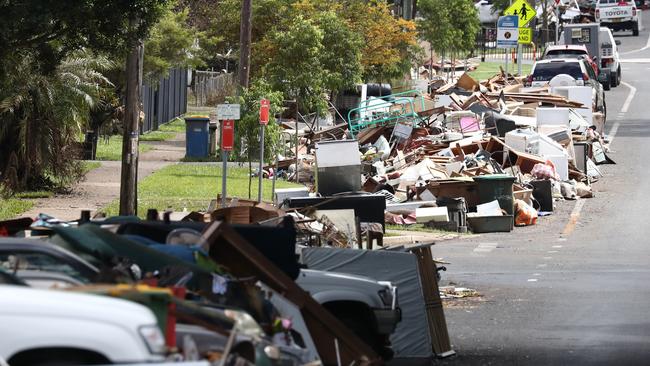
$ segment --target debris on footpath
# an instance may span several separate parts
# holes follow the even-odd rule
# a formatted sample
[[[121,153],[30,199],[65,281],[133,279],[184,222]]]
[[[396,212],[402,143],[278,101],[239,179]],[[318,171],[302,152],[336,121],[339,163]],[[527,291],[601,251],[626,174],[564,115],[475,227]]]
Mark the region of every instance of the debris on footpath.
[[[482,296],[477,290],[469,288],[462,287],[448,286],[442,286],[438,289],[440,290],[440,295],[442,299],[453,299],[471,297],[477,297]]]
[[[369,97],[350,107],[344,115],[346,124],[334,124],[319,130],[307,125],[300,135],[299,150],[299,180],[310,188],[298,194],[276,189],[276,204],[289,212],[295,211],[309,217],[322,226],[322,217],[301,210],[305,207],[317,206],[320,214],[333,209],[339,218],[327,224],[329,231],[334,228],[345,235],[349,247],[363,247],[369,232],[363,224],[376,223],[407,226],[420,223],[432,229],[474,233],[509,232],[516,226],[536,225],[553,211],[557,201],[594,197],[592,184],[603,177],[598,165],[614,163],[607,155],[607,140],[603,133],[606,116],[592,109],[591,92],[589,86],[565,86],[525,87],[523,78],[502,72],[480,83],[465,73],[452,84],[437,79],[428,84],[424,90],[411,90]],[[295,177],[295,157],[286,159],[289,173]],[[341,237],[325,240],[335,246],[341,246]],[[382,208],[382,215],[368,212]]]
[[[446,262],[433,259],[432,244],[385,245],[386,225],[416,226],[455,233],[511,232],[521,226],[540,225],[560,201],[595,197],[592,184],[603,177],[598,165],[611,163],[604,128],[606,116],[593,110],[590,87],[573,86],[525,87],[522,78],[502,72],[480,83],[465,73],[452,84],[438,78],[418,89],[385,93],[383,87],[350,105],[346,111],[331,110],[335,118],[322,127],[317,116],[279,122],[284,150],[271,165],[263,167],[262,176],[275,180],[281,177],[306,185],[300,188],[273,189],[273,202],[216,196],[205,210],[188,213],[161,212],[150,208],[144,221],[137,217],[93,217],[86,210],[77,221],[66,222],[47,216],[0,221],[0,249],[8,253],[6,263],[0,262],[0,275],[13,283],[33,286],[41,280],[31,277],[41,264],[21,252],[56,251],[62,263],[41,268],[46,280],[71,293],[105,297],[142,305],[140,322],[153,323],[134,328],[136,333],[147,329],[146,341],[155,343],[160,355],[185,361],[206,360],[218,364],[241,362],[236,342],[245,342],[265,359],[286,360],[289,365],[352,364],[380,365],[392,359],[448,357],[453,354],[442,305],[464,307],[483,300],[479,292],[471,288],[437,285]],[[373,309],[382,315],[353,313],[350,309]],[[361,319],[374,319],[382,324],[359,324]],[[55,269],[73,267],[78,276]],[[25,292],[24,296],[49,297]],[[458,65],[440,65],[441,70]],[[83,306],[98,306],[87,300]],[[18,292],[9,298],[23,298]],[[348,308],[335,305],[356,304]]]

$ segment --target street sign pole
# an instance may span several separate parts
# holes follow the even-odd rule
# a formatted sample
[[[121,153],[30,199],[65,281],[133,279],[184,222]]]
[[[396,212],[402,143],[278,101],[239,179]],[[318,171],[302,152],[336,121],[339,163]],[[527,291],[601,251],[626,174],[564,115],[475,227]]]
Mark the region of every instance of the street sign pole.
[[[226,103],[217,105],[217,119],[221,121],[221,133],[220,142],[222,153],[222,191],[221,189],[222,198],[221,203],[222,207],[226,207],[227,187],[227,164],[229,152],[234,148],[234,135],[235,121],[240,119],[240,104],[230,104]]]
[[[519,44],[517,46],[518,50],[517,57],[518,73],[518,77],[522,75],[522,64],[523,52],[523,48],[521,44]]]
[[[522,71],[523,50],[522,43],[530,43],[530,37],[531,33],[527,27],[527,26],[536,15],[534,7],[525,0],[516,0],[514,1],[510,0],[510,6],[503,12],[504,16],[511,16],[515,18],[514,22],[518,28],[517,33],[517,37],[518,41],[516,45],[517,50],[517,54],[516,58],[517,62],[517,74],[521,77]],[[514,72],[514,64],[513,66],[513,74]]]
[[[227,171],[228,151],[224,147],[224,142],[223,135],[224,127],[227,121],[222,121],[221,131],[222,131],[221,145],[222,149],[222,188],[221,192],[222,196],[221,207],[224,208],[226,207],[227,187]]]
[[[227,150],[222,150],[222,197],[221,206],[222,208],[226,207],[227,185],[227,167],[228,155],[229,155]]]
[[[504,72],[508,75],[508,59],[513,48],[517,46],[519,34],[518,21],[517,16],[508,15],[510,16],[500,16],[497,23],[497,43],[496,45],[498,49],[503,49],[505,54],[505,68]]]
[[[560,16],[559,9],[556,4],[555,12],[556,12],[555,34],[555,45],[557,45],[559,41],[559,32],[560,20]]]
[[[258,202],[262,202],[262,190],[263,172],[263,168],[265,145],[265,127],[268,123],[269,119],[270,101],[267,99],[262,99],[260,102],[259,120],[260,126],[260,157],[258,175]]]
[[[223,163],[222,168],[222,207],[226,207],[227,187],[227,164],[229,152],[234,148],[234,129],[235,127],[233,119],[222,119],[221,134],[221,139],[220,139],[222,154],[222,159]]]
[[[260,135],[260,155],[259,168],[258,173],[259,171],[258,190],[258,202],[262,202],[262,190],[263,170],[264,152],[265,144],[264,146],[265,138],[265,125],[263,124],[259,127],[261,128]]]

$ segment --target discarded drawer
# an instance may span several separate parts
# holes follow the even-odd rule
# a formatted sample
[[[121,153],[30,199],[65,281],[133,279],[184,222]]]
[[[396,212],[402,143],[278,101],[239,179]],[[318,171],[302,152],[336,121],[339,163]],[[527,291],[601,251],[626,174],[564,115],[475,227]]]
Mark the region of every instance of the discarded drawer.
[[[467,217],[468,224],[472,232],[477,233],[505,232],[511,232],[513,225],[513,215],[503,215],[501,216],[491,216],[471,217]]]

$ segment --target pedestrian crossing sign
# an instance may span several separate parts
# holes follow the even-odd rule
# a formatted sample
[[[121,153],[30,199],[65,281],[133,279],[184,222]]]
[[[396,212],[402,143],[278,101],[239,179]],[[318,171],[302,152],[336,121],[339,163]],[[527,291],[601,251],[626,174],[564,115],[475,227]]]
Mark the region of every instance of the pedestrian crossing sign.
[[[518,43],[521,44],[528,44],[532,43],[532,29],[530,28],[519,28]]]
[[[531,20],[536,16],[536,12],[535,8],[530,5],[526,0],[516,0],[504,11],[504,15],[514,15],[518,16],[519,20],[519,27],[526,27]]]

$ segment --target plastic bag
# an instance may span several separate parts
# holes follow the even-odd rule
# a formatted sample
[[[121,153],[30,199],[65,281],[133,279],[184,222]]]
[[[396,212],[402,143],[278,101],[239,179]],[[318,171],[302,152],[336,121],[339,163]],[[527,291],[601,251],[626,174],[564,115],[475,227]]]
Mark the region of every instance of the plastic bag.
[[[537,221],[538,215],[537,211],[523,200],[517,199],[515,201],[515,212],[516,210],[515,219],[515,226],[522,226],[535,225]]]
[[[559,176],[553,163],[548,159],[545,164],[539,163],[535,164],[532,170],[531,169],[531,174],[534,178],[539,179],[550,179],[559,180]]]

